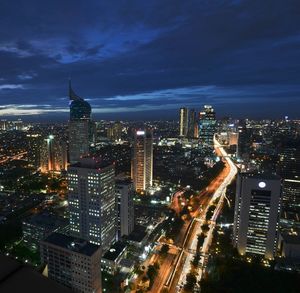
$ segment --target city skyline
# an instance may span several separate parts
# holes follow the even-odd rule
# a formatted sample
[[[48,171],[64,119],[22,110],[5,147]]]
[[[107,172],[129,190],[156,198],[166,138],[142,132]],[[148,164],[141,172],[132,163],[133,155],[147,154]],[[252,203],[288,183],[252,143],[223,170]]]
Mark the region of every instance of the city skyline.
[[[86,98],[93,108],[94,119],[139,119],[147,117],[154,119],[166,118],[175,119],[179,107],[200,108],[205,104],[211,104],[221,116],[260,118],[279,118],[287,116],[299,119],[297,109],[300,105],[299,62],[300,23],[296,12],[300,4],[295,1],[281,2],[225,1],[219,2],[209,1],[169,2],[153,1],[147,4],[136,1],[125,3],[115,1],[108,3],[69,1],[41,4],[33,0],[24,3],[5,3],[0,15],[3,23],[0,41],[0,57],[2,68],[0,75],[0,115],[4,117],[22,116],[27,120],[55,120],[64,121],[68,119],[68,98],[67,81],[71,76],[76,92]]]

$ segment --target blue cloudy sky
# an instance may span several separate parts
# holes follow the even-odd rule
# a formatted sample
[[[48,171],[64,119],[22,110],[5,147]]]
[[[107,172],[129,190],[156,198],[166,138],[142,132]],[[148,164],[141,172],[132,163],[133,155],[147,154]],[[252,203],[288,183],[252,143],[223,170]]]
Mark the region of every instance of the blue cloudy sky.
[[[183,105],[198,108],[205,104],[213,104],[219,116],[246,117],[280,117],[287,115],[300,118],[300,0],[294,0],[164,0],[80,0],[53,0],[49,1],[31,0],[1,0],[0,5],[0,116],[23,116],[28,119],[67,119],[69,102],[67,96],[69,76],[77,93],[89,100],[96,118],[158,119],[175,118],[178,108]]]

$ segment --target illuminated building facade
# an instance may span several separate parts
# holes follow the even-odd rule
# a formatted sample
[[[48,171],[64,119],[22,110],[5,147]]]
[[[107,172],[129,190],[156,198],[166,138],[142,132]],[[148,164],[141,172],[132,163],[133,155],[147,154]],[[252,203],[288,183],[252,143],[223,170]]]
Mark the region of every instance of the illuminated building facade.
[[[216,131],[216,115],[214,109],[209,105],[205,105],[204,107],[204,111],[199,112],[199,129],[198,127],[199,135],[199,141],[201,146],[206,147],[212,147],[213,145],[213,141],[214,135]]]
[[[51,172],[59,172],[63,170],[66,170],[67,166],[67,148],[65,142],[60,140],[57,136],[49,135],[47,138],[42,141],[42,143],[40,151],[40,169],[42,173]]]
[[[133,181],[134,189],[139,192],[147,189],[152,186],[153,174],[153,139],[152,130],[147,129],[145,130],[139,130],[134,132],[133,154],[132,158],[131,175]]]
[[[102,252],[100,246],[89,243],[85,240],[58,233],[53,233],[41,242],[41,262],[47,266],[48,277],[53,280],[67,287],[71,288],[73,292],[100,293],[102,292],[101,271],[100,272],[101,260],[101,256]]]
[[[107,249],[115,241],[117,220],[115,188],[115,170],[114,165],[101,162],[91,158],[82,158],[78,163],[68,166],[68,198],[69,202],[70,230],[72,235],[79,238],[85,239],[92,243],[102,246],[103,250]]]
[[[243,255],[246,254],[257,254],[269,259],[273,259],[276,253],[277,245],[279,222],[281,207],[281,179],[274,175],[256,175],[243,173],[238,176],[237,185],[234,221],[233,242],[239,253]]]
[[[28,143],[28,151],[27,158],[28,156],[28,161],[31,167],[35,168],[36,170],[40,168],[41,158],[40,156],[41,154],[42,138],[40,134],[27,134],[26,136]]]
[[[188,108],[180,108],[179,127],[179,136],[182,137],[187,137],[189,128],[189,121]]]
[[[91,119],[91,107],[89,103],[82,98],[76,95],[69,84],[69,97],[72,102],[70,104],[70,110],[69,133],[69,157],[70,163],[74,163],[78,161],[82,157],[88,155],[90,145],[93,139],[93,129]]]
[[[285,147],[279,155],[279,173],[283,180],[283,211],[293,211],[300,212],[300,152],[299,148],[295,147]]]
[[[122,134],[122,124],[119,122],[115,122],[114,124],[110,126],[107,130],[107,136],[110,140],[114,141],[118,141],[121,140]]]

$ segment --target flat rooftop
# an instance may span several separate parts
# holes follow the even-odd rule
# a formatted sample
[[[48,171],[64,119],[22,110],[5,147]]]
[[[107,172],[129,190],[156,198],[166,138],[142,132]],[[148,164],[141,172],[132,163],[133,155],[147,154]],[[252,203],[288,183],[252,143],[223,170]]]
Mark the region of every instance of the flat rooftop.
[[[50,229],[55,229],[64,225],[67,225],[68,221],[67,220],[48,213],[38,213],[40,214],[36,214],[28,218],[23,221],[24,223],[28,223],[32,225],[43,227]]]
[[[100,247],[100,246],[93,244],[89,243],[88,241],[59,233],[55,232],[48,236],[43,242],[58,246],[65,249],[82,254],[89,256],[92,256]]]
[[[145,237],[146,237],[147,233],[146,231],[146,227],[138,225],[136,225],[133,231],[129,234],[127,239],[131,241],[138,242],[142,242]]]
[[[118,258],[120,254],[122,254],[127,245],[124,243],[119,241],[115,243],[110,247],[110,249],[101,257],[109,260],[114,261]]]
[[[256,179],[263,180],[281,180],[281,177],[277,175],[269,173],[257,174],[259,173],[239,173],[239,176],[243,177]]]
[[[79,168],[96,169],[98,169],[105,168],[113,165],[113,163],[107,162],[100,159],[102,158],[91,157],[87,157],[85,158],[81,158],[79,162],[75,163],[70,165],[71,169],[73,167]]]

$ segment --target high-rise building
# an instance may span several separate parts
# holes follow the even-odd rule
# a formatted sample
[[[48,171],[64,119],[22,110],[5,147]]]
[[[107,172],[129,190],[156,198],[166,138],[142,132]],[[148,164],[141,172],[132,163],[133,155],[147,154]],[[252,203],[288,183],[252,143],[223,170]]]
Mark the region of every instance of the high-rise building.
[[[238,176],[235,206],[233,241],[234,245],[236,246],[240,254],[257,254],[269,259],[273,259],[276,253],[277,246],[279,222],[281,206],[281,179],[274,175],[264,175],[260,174],[256,175],[252,174],[242,173]]]
[[[197,127],[197,117],[195,109],[191,109],[190,108],[188,117],[189,119],[188,137],[191,138],[196,138],[197,136],[195,127],[196,129]]]
[[[240,122],[239,120],[238,131],[238,141],[237,154],[238,158],[244,161],[249,161],[251,143],[252,139],[251,138],[251,130],[247,128],[247,125],[245,120],[241,120]]]
[[[180,108],[179,127],[179,136],[182,137],[186,137],[188,135],[189,125],[189,121],[188,108]]]
[[[42,139],[40,134],[36,133],[31,133],[33,134],[27,134],[26,136],[28,143],[28,149],[27,153],[28,157],[28,162],[30,165],[31,166],[36,169],[36,170],[40,168],[40,163],[41,155],[40,157],[41,151]]]
[[[82,157],[88,155],[89,151],[90,144],[93,137],[93,129],[91,119],[91,107],[89,103],[82,98],[75,94],[71,87],[71,82],[69,85],[69,97],[72,102],[70,104],[70,110],[69,133],[69,157],[70,163],[74,163],[78,161]]]
[[[278,162],[279,171],[278,169],[280,175],[283,179],[283,198],[282,202],[283,206],[283,218],[286,218],[289,227],[292,222],[292,226],[299,225],[300,221],[298,216],[300,212],[300,151],[299,147],[295,146],[296,147],[284,147],[282,151],[279,154],[279,164]],[[285,221],[282,221],[282,226],[285,226]]]
[[[40,168],[41,172],[59,172],[63,170],[66,170],[67,166],[67,150],[65,142],[59,139],[57,136],[49,135],[47,138],[42,141],[42,143],[40,151]]]
[[[41,259],[42,263],[47,265],[48,277],[53,280],[70,288],[75,292],[98,293],[102,293],[101,278],[101,272],[100,268],[101,264],[101,250],[99,246],[86,242],[88,241],[57,233],[53,233],[47,237],[44,241],[41,242]]]
[[[116,227],[117,223],[116,200],[115,191],[115,169],[113,164],[104,163],[93,158],[82,158],[78,163],[68,166],[68,194],[70,221],[70,230],[72,235],[79,238],[85,239],[94,244],[101,245],[103,250],[107,249],[115,240],[117,231]]]
[[[120,238],[125,235],[129,235],[134,229],[134,203],[133,199],[134,195],[134,191],[132,181],[124,179],[125,180],[116,180],[116,193],[118,209],[118,234]]]
[[[213,141],[214,135],[216,131],[216,115],[214,109],[209,105],[205,105],[204,107],[204,111],[200,112],[199,115],[199,129],[198,127],[199,135],[199,141],[202,146],[207,147],[213,147]]]
[[[110,126],[107,130],[107,136],[110,140],[115,141],[121,140],[122,134],[122,124],[119,122],[115,122],[114,124]]]
[[[133,182],[135,191],[142,191],[152,186],[153,174],[153,141],[152,130],[147,129],[145,130],[139,130],[134,132],[133,152],[132,158],[131,175]]]

